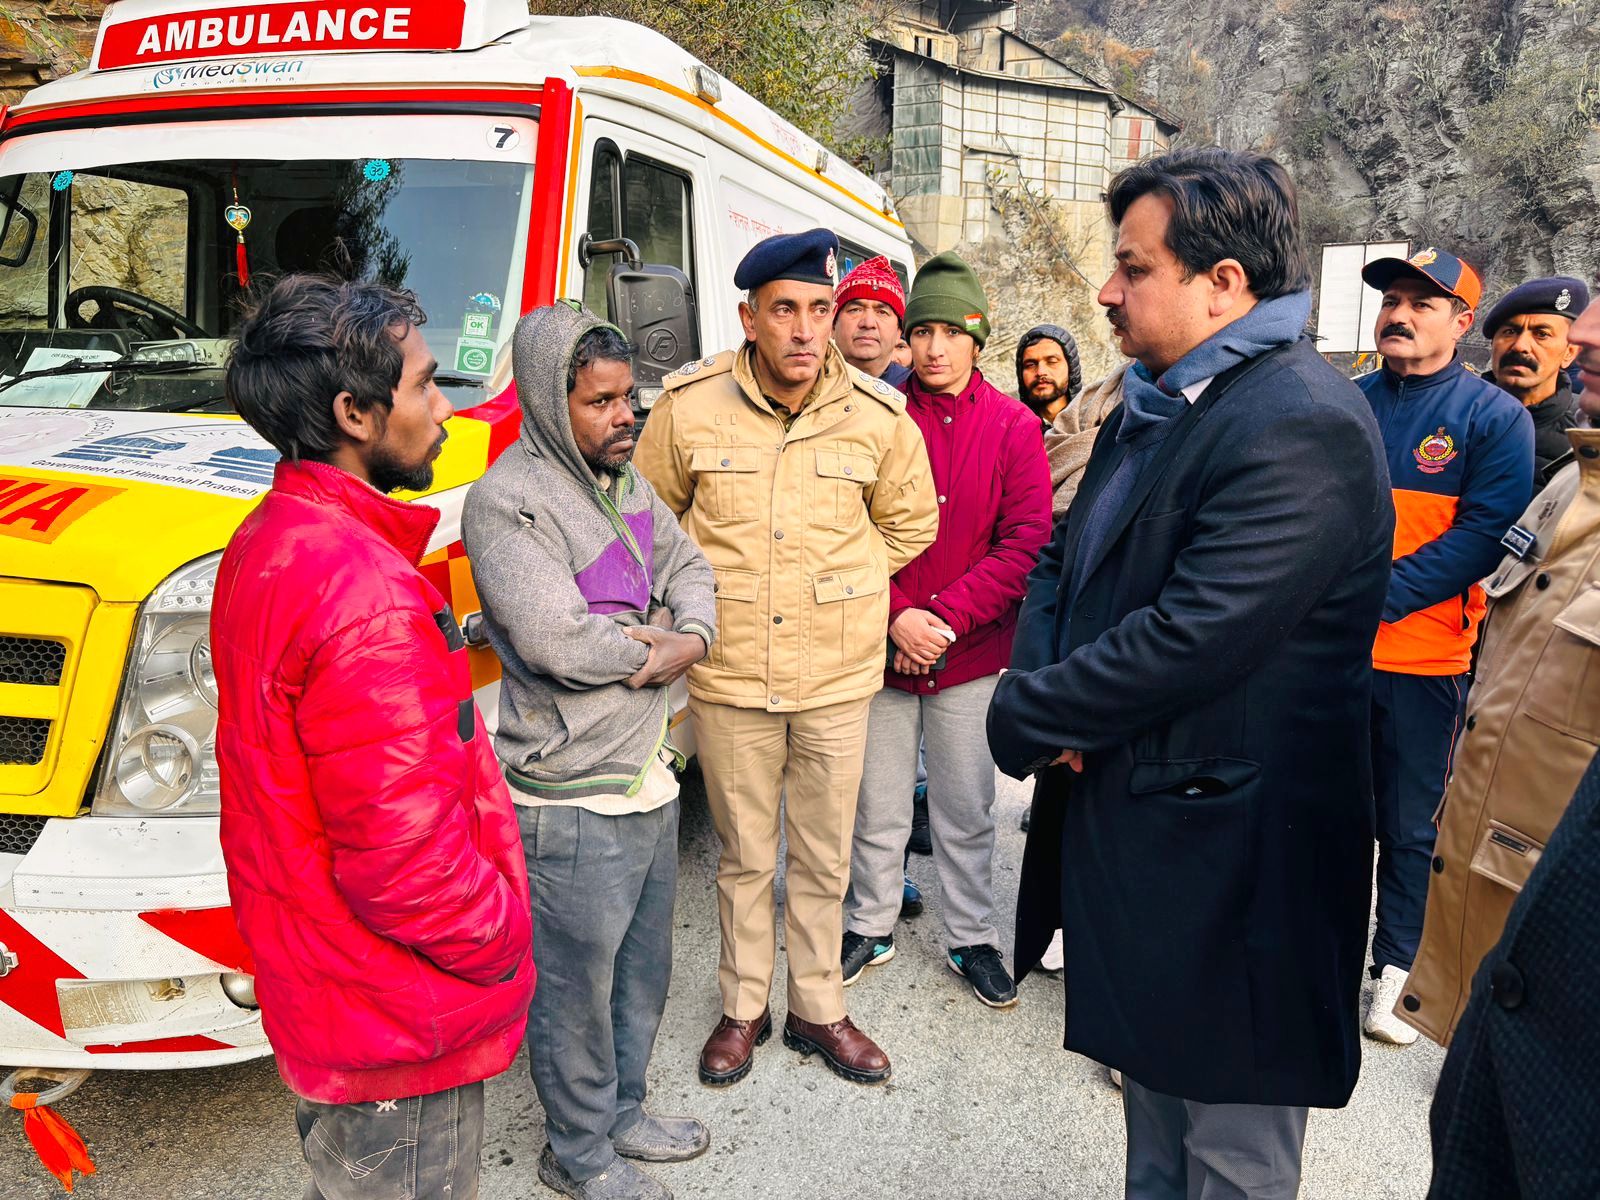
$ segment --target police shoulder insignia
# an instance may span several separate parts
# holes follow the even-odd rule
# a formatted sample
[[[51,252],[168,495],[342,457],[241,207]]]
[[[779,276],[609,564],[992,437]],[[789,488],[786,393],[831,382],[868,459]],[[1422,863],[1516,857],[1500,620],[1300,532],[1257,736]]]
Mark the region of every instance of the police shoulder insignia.
[[[881,395],[891,395],[895,390],[891,385],[881,380],[875,380],[872,384],[875,391]]]
[[[1453,440],[1446,431],[1446,427],[1440,426],[1436,432],[1425,437],[1413,453],[1418,466],[1423,473],[1432,474],[1440,473],[1458,455]]]
[[[1514,556],[1520,560],[1525,560],[1537,543],[1537,536],[1534,532],[1514,524],[1502,539],[1501,544]]]

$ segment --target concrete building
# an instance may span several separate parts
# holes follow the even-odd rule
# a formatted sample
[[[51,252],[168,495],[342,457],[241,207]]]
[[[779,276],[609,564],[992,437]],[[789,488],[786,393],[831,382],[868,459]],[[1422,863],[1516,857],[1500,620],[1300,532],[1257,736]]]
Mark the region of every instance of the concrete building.
[[[875,84],[876,112],[863,113],[856,132],[888,135],[892,147],[888,164],[899,213],[922,251],[931,254],[1003,233],[1008,205],[1048,209],[1074,246],[1091,260],[1079,265],[1092,274],[1109,263],[1109,231],[1104,228],[1102,197],[1112,175],[1126,164],[1167,147],[1179,127],[1171,118],[1122,96],[1016,34],[1016,0],[894,0],[874,47],[885,70]]]

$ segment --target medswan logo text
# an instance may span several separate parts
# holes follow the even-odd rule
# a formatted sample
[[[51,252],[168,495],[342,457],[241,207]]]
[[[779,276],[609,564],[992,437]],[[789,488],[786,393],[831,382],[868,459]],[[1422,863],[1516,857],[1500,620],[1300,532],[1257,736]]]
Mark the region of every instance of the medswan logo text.
[[[154,72],[151,79],[151,87],[155,90],[199,86],[230,78],[254,84],[291,82],[301,75],[305,66],[305,59],[263,61],[252,60],[196,64],[163,68]]]

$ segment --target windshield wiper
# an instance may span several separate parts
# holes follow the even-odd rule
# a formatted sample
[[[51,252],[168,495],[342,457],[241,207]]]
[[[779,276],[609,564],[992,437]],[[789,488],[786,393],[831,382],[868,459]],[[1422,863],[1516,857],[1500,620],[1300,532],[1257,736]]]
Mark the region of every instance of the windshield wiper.
[[[94,362],[75,360],[52,367],[29,371],[0,381],[0,392],[27,381],[44,378],[101,372],[133,372],[141,374],[177,374],[198,370],[216,369],[213,364],[192,361],[178,362],[167,362],[144,359],[131,355],[113,360]]]

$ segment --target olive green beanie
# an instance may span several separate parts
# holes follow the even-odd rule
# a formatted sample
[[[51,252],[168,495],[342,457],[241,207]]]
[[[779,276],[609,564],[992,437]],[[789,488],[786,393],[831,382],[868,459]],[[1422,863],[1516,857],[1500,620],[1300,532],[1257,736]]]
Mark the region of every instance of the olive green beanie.
[[[980,282],[970,266],[953,252],[945,252],[930,259],[917,272],[906,306],[903,327],[908,334],[917,325],[935,321],[948,324],[971,335],[981,349],[990,333],[987,301]]]

